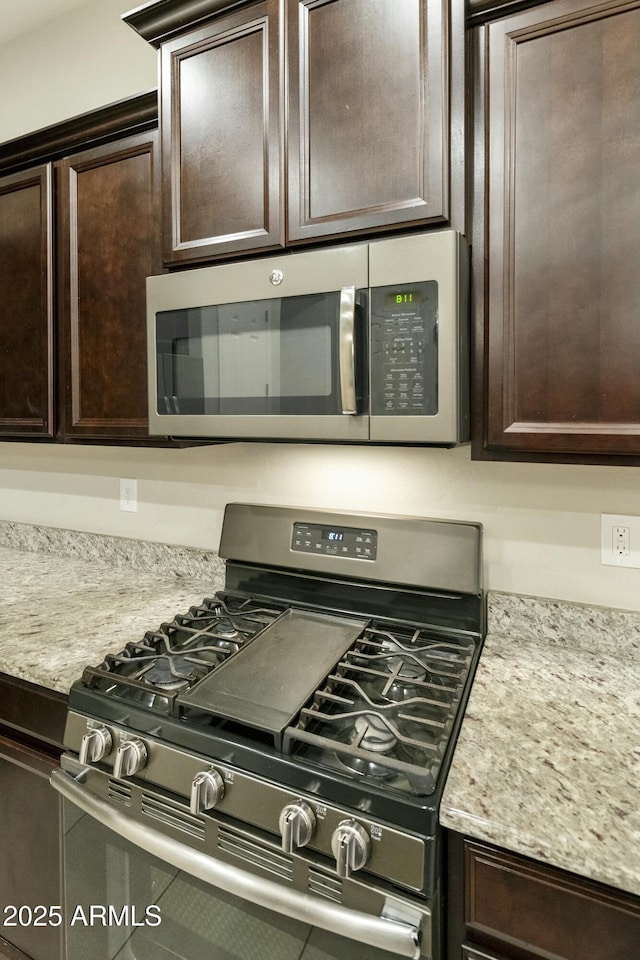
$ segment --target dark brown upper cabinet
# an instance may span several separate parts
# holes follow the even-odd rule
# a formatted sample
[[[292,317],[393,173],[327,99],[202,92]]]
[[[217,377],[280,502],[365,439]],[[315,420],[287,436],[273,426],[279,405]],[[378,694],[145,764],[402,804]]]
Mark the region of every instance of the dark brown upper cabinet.
[[[0,201],[0,438],[68,441],[147,442],[145,277],[161,271],[160,204],[156,90],[35,132],[0,147]]]
[[[159,211],[156,165],[157,131],[150,131],[79,153],[58,163],[60,209],[59,230],[60,321],[64,343],[64,438],[131,438],[148,436],[147,406],[145,278],[161,270]]]
[[[276,0],[234,4],[217,0],[164,0],[129,13],[124,19],[160,51],[164,258],[169,266],[402,227],[446,223],[464,231],[464,37],[463,4],[439,0]]]
[[[434,0],[289,0],[288,35],[289,93],[288,110],[288,240],[294,242],[397,225],[447,221],[449,217],[448,54],[448,4]]]
[[[640,3],[635,0],[556,0],[476,28],[473,38],[477,84],[475,109],[476,151],[473,248],[475,290],[477,383],[474,457],[490,459],[640,464],[640,271],[637,266],[640,236]]]
[[[281,141],[283,135],[279,0],[265,0],[166,42],[161,49],[163,199],[165,260],[174,263],[280,246],[284,243]]]
[[[55,429],[54,414],[53,327],[52,169],[50,164],[44,164],[24,172],[0,178],[0,435],[26,438],[33,437],[51,438]]]

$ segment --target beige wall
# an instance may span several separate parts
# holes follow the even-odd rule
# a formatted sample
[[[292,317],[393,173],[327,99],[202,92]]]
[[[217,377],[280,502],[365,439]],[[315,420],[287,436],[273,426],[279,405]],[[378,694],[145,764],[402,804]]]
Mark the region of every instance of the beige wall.
[[[600,565],[600,513],[640,515],[640,469],[624,468],[478,463],[471,461],[468,446],[455,450],[371,448],[240,443],[179,450],[128,449],[0,442],[0,519],[43,524],[206,547],[217,546],[223,506],[231,499],[477,520],[485,526],[486,582],[491,588],[640,610],[640,571]],[[92,0],[46,27],[0,50],[0,88],[13,94],[0,99],[0,140],[4,140],[155,86],[155,54],[118,17],[132,5],[114,0]],[[138,478],[139,512],[134,514],[119,511],[119,477]]]
[[[179,450],[132,449],[0,443],[0,518],[204,547],[217,546],[224,503],[234,500],[477,520],[485,525],[486,584],[491,588],[640,610],[640,571],[600,566],[600,513],[640,514],[640,470],[624,468],[478,463],[471,461],[468,446],[453,450],[370,448],[338,446],[236,443]],[[119,477],[138,478],[139,511],[135,514],[119,511]]]
[[[4,142],[96,108],[157,87],[157,52],[120,20],[121,14],[139,5],[129,0],[89,0],[39,28],[0,47],[0,141]]]

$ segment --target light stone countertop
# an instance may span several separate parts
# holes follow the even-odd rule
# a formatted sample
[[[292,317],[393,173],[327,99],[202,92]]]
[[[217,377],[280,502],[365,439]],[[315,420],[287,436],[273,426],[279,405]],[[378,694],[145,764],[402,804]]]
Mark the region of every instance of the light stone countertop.
[[[442,801],[439,819],[445,827],[640,896],[640,614],[498,594],[489,594],[489,628]]]
[[[127,642],[142,639],[145,632],[182,613],[223,587],[224,565],[215,553],[39,527],[0,522],[0,671],[66,694],[85,666],[99,664],[107,652],[119,652]]]

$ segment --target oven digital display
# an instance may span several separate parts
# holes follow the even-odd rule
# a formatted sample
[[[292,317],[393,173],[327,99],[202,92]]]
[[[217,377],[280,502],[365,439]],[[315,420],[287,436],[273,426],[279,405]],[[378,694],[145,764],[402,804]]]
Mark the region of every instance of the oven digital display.
[[[294,523],[291,545],[291,550],[337,558],[374,561],[377,555],[378,534],[377,530],[347,527],[331,527],[320,524]]]
[[[345,536],[344,531],[340,530],[332,529],[323,529],[321,535],[323,540],[335,542],[340,542],[344,541]]]

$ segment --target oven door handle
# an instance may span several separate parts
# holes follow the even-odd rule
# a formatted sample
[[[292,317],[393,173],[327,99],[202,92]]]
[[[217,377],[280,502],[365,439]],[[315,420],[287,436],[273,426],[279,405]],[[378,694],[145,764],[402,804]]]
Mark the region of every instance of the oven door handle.
[[[405,902],[388,897],[380,918],[353,910],[280,885],[227,864],[164,835],[150,826],[137,822],[81,785],[84,771],[75,777],[59,768],[50,774],[50,783],[62,796],[109,829],[161,860],[227,893],[302,922],[401,956],[418,960],[421,956],[422,922],[429,914],[428,909],[414,910]]]

